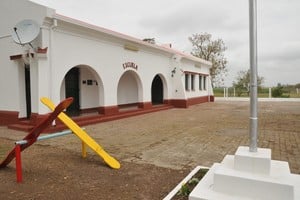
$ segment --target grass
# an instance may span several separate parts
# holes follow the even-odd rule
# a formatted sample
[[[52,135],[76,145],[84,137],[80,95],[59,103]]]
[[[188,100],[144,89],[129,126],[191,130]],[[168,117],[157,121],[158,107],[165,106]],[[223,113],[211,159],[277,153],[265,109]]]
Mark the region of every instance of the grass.
[[[192,176],[192,178],[186,183],[181,186],[181,188],[176,195],[172,200],[187,200],[189,195],[196,186],[205,175],[208,171],[210,169],[205,169],[201,168],[196,174]]]
[[[291,93],[285,92],[287,93],[283,93],[282,97],[278,97],[281,98],[300,98],[300,93],[298,94],[295,92],[289,92]],[[222,89],[217,88],[215,89],[214,90],[214,96],[217,97],[224,97],[224,90]],[[258,91],[258,97],[261,98],[267,98],[269,97],[269,93],[264,90],[263,91],[263,92]],[[230,97],[234,97],[234,95],[232,87],[231,90],[229,87],[228,94],[229,92],[228,96]],[[247,93],[245,92],[246,93],[242,93],[242,95],[240,97],[249,97]],[[235,97],[238,97],[236,93],[236,95]]]

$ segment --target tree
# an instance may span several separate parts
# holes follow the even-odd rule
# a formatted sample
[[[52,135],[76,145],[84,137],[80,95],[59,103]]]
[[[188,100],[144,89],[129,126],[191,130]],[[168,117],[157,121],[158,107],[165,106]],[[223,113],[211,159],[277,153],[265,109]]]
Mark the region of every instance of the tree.
[[[272,91],[272,97],[282,97],[283,95],[283,86],[279,83],[278,82],[277,87],[273,88]]]
[[[212,81],[213,86],[215,85],[219,85],[224,82],[224,78],[222,78],[226,75],[227,71],[227,60],[224,56],[224,53],[227,48],[226,48],[225,44],[222,39],[212,40],[212,35],[207,33],[203,33],[205,34],[193,34],[190,38],[189,36],[189,40],[192,44],[193,48],[191,54],[195,56],[211,62],[212,62],[212,66],[210,69],[210,73]]]
[[[250,69],[246,71],[239,71],[236,80],[236,82],[233,82],[233,86],[236,90],[237,95],[240,96],[242,95],[242,93],[246,92],[249,97],[250,89]],[[258,89],[260,89],[265,78],[257,76],[257,83]]]

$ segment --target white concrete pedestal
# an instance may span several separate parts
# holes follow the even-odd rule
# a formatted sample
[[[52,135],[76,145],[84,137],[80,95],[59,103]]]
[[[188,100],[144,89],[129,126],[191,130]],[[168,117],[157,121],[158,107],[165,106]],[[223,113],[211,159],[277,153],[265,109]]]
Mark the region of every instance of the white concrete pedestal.
[[[269,174],[271,169],[271,149],[269,149],[259,148],[257,152],[250,152],[248,147],[240,146],[242,147],[239,147],[234,156],[234,169],[241,171],[246,171],[252,173],[265,174]]]
[[[221,163],[214,164],[206,175],[193,190],[189,196],[189,200],[268,200],[293,200],[300,199],[300,175],[291,174],[288,163],[287,162],[271,160],[271,149],[266,149],[258,148],[258,152],[253,153],[249,151],[249,147],[239,147],[235,154],[236,155],[227,155]]]

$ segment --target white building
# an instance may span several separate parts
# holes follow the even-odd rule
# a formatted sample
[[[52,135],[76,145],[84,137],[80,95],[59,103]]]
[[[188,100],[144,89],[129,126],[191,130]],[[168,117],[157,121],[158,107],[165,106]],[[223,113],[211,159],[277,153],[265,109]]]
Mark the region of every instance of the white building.
[[[53,9],[25,0],[0,0],[0,65],[1,69],[0,78],[0,125],[14,123],[21,119],[28,118],[33,121],[40,115],[48,112],[47,108],[39,102],[39,98],[43,96],[49,97],[56,103],[69,96],[73,96],[75,101],[67,111],[71,114],[79,114],[83,112],[97,111],[101,116],[110,115],[118,115],[121,106],[135,106],[140,109],[152,109],[154,104],[163,104],[186,108],[191,105],[204,102],[213,101],[213,95],[209,73],[211,63],[165,46],[156,45],[119,33],[63,16],[56,13]],[[40,27],[40,33],[31,43],[32,47],[28,45],[21,45],[14,42],[11,36],[16,24],[25,19],[34,20]]]

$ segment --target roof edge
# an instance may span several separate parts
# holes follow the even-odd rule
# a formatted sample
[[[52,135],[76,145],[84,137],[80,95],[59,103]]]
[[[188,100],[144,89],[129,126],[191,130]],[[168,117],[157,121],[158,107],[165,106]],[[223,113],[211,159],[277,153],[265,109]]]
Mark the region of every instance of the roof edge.
[[[190,54],[187,54],[178,50],[167,47],[149,43],[142,40],[125,34],[102,27],[92,24],[76,19],[60,14],[56,13],[53,16],[53,18],[73,24],[98,31],[114,37],[118,38],[142,45],[148,47],[165,52],[172,54],[176,54],[179,55],[184,58],[191,61],[196,62],[207,65],[211,68],[212,63],[203,59],[194,56]]]

